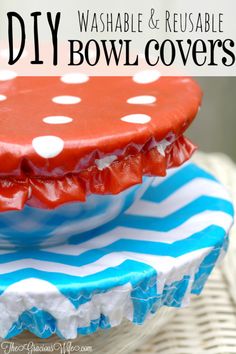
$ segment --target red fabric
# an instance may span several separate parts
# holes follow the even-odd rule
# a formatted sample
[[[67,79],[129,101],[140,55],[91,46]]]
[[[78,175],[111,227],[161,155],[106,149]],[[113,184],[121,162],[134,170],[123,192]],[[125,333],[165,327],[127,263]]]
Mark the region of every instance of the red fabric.
[[[200,88],[194,81],[185,77],[162,77],[153,83],[145,84],[136,84],[131,77],[90,77],[88,81],[80,84],[66,84],[57,77],[18,77],[12,80],[0,82],[0,94],[7,96],[6,100],[0,102],[0,175],[4,176],[8,175],[19,176],[27,171],[30,176],[63,176],[69,173],[79,172],[92,166],[97,158],[106,154],[122,155],[127,147],[132,150],[132,146],[142,148],[152,137],[158,142],[165,138],[170,132],[177,137],[181,136],[193,120],[198,111],[202,96]],[[63,150],[56,156],[51,158],[45,158],[39,155],[35,150],[32,143],[33,139],[45,136],[56,136],[64,142]],[[125,123],[121,118],[132,114],[145,114],[151,117],[150,123],[142,124]],[[128,104],[127,99],[142,95],[150,95],[156,97],[156,102],[151,104]],[[66,95],[78,97],[82,100],[77,104],[56,104],[51,100],[55,97]],[[46,124],[43,119],[49,116],[66,116],[74,120],[67,124]]]
[[[116,194],[131,186],[142,182],[142,175],[164,176],[167,168],[178,166],[190,157],[195,147],[182,135],[197,114],[202,96],[201,91],[197,84],[189,78],[175,77],[162,77],[151,83],[140,84],[135,82],[132,77],[90,77],[86,82],[73,84],[64,82],[61,77],[19,77],[0,82],[0,91],[1,95],[0,108],[0,211],[22,209],[25,204],[41,208],[53,208],[70,201],[86,201],[86,196],[92,193],[103,194]],[[150,96],[154,97],[154,103],[132,104],[127,102],[131,97]],[[115,160],[109,167],[99,170],[96,161],[115,154]],[[75,104],[62,104],[54,101],[57,96],[72,96],[79,101]],[[165,148],[165,154],[157,150],[157,143],[170,138],[176,141]],[[122,119],[133,115],[144,115],[148,120],[144,122],[132,122]],[[54,122],[58,117],[67,119],[67,122]],[[53,124],[47,121],[48,117],[54,120]]]
[[[51,209],[68,202],[77,201],[84,202],[87,195],[91,193],[102,194],[116,194],[131,186],[142,182],[142,176],[146,175],[165,176],[167,168],[176,167],[188,160],[196,148],[187,138],[181,136],[178,140],[171,144],[166,150],[165,156],[161,155],[156,148],[147,151],[139,152],[134,155],[129,155],[119,159],[118,161],[114,161],[110,166],[100,171],[95,165],[77,174],[69,174],[60,178],[46,177],[32,177],[26,176],[19,179],[14,177],[0,178],[0,211],[13,210],[19,210],[23,208],[25,204],[40,208],[46,208]]]

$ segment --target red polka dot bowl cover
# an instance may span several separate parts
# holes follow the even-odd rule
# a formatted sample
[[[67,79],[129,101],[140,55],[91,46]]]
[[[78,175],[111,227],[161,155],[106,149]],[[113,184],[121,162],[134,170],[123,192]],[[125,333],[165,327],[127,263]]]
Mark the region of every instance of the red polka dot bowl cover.
[[[165,176],[167,168],[179,166],[191,157],[195,147],[183,134],[197,114],[201,101],[201,90],[192,79],[184,77],[161,77],[157,71],[140,72],[132,77],[88,77],[84,74],[75,73],[57,77],[18,77],[12,72],[0,71],[0,212],[21,210],[21,216],[25,208],[36,208],[50,215],[48,209],[61,208],[65,203],[69,208],[74,201],[81,213],[99,211],[101,203],[107,201],[109,206],[113,205],[113,213],[110,218],[114,217],[131,204],[142,193],[151,181],[150,176]],[[114,201],[123,204],[115,210]],[[90,224],[98,226],[99,221]]]

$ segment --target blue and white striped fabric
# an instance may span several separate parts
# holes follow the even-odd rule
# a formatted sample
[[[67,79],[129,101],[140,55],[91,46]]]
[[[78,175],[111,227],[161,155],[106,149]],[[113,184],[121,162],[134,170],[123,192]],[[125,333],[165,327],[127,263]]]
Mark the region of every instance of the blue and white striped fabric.
[[[90,231],[112,220],[133,204],[135,200],[139,199],[153,181],[153,177],[145,177],[142,184],[133,186],[123,191],[117,195],[99,195],[91,194],[84,203],[77,202],[73,203],[67,203],[55,209],[47,209],[33,208],[26,205],[22,211],[11,211],[0,213],[0,248],[9,248],[13,249],[25,247],[44,247],[53,246],[65,243],[70,236],[84,232]]]
[[[124,317],[136,324],[141,324],[150,315],[163,305],[175,307],[180,307],[187,304],[191,293],[199,294],[219,257],[226,252],[228,241],[228,233],[233,221],[233,207],[223,186],[212,176],[192,163],[171,171],[165,179],[155,179],[140,201],[136,202],[130,209],[113,221],[95,230],[69,238],[68,244],[52,248],[16,251],[0,251],[0,337],[9,338],[27,329],[40,337],[46,338],[54,333],[64,338],[74,338],[79,334],[89,334],[100,328],[109,328],[120,324]]]

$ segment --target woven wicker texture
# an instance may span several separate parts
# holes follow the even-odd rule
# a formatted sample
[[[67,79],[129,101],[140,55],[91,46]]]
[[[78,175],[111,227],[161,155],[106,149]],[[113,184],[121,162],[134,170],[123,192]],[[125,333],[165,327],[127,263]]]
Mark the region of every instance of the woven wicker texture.
[[[174,319],[166,325],[164,330],[157,333],[153,333],[153,337],[132,353],[137,354],[151,353],[166,354],[225,354],[236,353],[236,287],[235,283],[236,275],[236,227],[234,226],[231,233],[231,242],[228,254],[225,259],[222,265],[215,270],[211,276],[202,295],[198,297],[193,297],[190,307],[178,310]],[[236,202],[236,167],[229,158],[224,155],[218,154],[209,155],[198,153],[194,159],[197,163],[211,172],[226,186]]]
[[[46,340],[44,339],[40,339],[26,332],[9,341],[15,345],[20,346],[32,341],[36,347],[37,344],[42,348],[50,345],[58,347],[58,345],[64,348],[63,354],[70,354],[79,353],[78,351],[74,351],[72,347],[79,346],[81,347],[81,352],[90,353],[89,348],[87,347],[92,347],[92,353],[101,354],[133,353],[136,348],[150,339],[156,333],[165,326],[168,321],[172,318],[175,313],[175,309],[166,307],[160,309],[157,315],[152,317],[142,326],[135,326],[127,320],[122,322],[122,326],[114,327],[109,330],[100,330],[92,335],[82,336],[75,340],[64,342],[56,336],[53,336]],[[62,354],[60,349],[50,350],[49,353],[56,354]],[[22,350],[21,354],[28,354],[27,350]],[[4,350],[0,348],[0,353],[4,354]],[[41,351],[40,350],[36,351],[37,354]],[[71,353],[69,349],[71,345]]]
[[[221,266],[212,274],[202,295],[198,297],[194,296],[190,306],[184,309],[174,309],[162,308],[155,316],[150,319],[142,326],[135,326],[127,321],[120,326],[107,331],[100,331],[91,336],[82,337],[71,343],[83,346],[92,346],[93,350],[92,352],[98,354],[114,354],[123,353],[144,354],[148,353],[173,354],[227,354],[236,353],[236,287],[235,283],[236,275],[236,228],[234,227],[232,231],[231,244],[227,257]],[[236,202],[236,167],[229,158],[224,155],[217,154],[209,155],[198,153],[194,159],[196,163],[212,172],[229,189]],[[16,344],[20,344],[32,341],[37,344],[63,343],[53,336],[48,340],[40,340],[26,333],[25,333],[11,341]],[[49,352],[55,354],[61,351],[57,350]],[[5,352],[0,349],[0,354]],[[70,352],[66,349],[65,354]],[[28,351],[21,351],[24,354]]]

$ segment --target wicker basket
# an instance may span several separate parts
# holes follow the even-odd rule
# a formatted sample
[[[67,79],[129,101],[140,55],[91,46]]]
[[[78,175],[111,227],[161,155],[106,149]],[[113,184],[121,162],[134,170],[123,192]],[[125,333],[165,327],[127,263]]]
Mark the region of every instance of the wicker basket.
[[[64,342],[56,336],[53,336],[46,340],[37,338],[29,333],[25,332],[10,341],[15,345],[19,346],[31,341],[35,344],[45,348],[49,345],[56,346],[55,350],[50,351],[50,353],[56,354],[61,354],[60,348],[64,346],[68,348],[62,354],[70,354],[69,348],[71,344],[72,347],[80,346],[82,351],[89,352],[90,347],[93,353],[106,354],[112,354],[132,352],[140,345],[145,342],[157,332],[165,326],[168,321],[172,318],[176,310],[172,308],[163,307],[142,326],[135,326],[127,320],[123,322],[120,326],[111,328],[110,330],[100,330],[92,335],[82,336],[77,339],[72,341]],[[27,350],[20,353],[27,354]],[[71,354],[75,352],[72,348]],[[3,349],[0,353],[4,353]]]
[[[222,265],[214,271],[209,280],[202,295],[198,297],[193,297],[192,302],[190,307],[178,311],[174,319],[165,326],[164,330],[154,333],[151,339],[149,338],[143,345],[132,353],[137,354],[155,353],[162,354],[236,354],[236,249],[236,227],[234,226],[231,232],[231,241],[229,251]],[[233,198],[236,204],[236,167],[232,161],[226,156],[221,154],[213,154],[209,155],[198,153],[194,158],[197,163],[211,172],[227,187]]]

